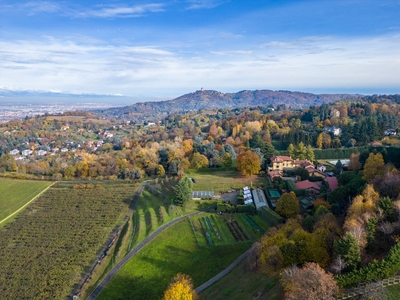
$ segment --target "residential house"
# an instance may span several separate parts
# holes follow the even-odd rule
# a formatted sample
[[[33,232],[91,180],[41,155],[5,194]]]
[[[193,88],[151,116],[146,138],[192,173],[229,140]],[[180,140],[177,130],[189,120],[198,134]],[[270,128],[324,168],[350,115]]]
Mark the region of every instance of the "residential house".
[[[310,177],[318,177],[325,178],[328,176],[325,173],[313,168],[314,169],[307,169],[308,172]]]
[[[270,171],[273,170],[278,170],[283,171],[284,168],[295,168],[294,161],[291,157],[287,156],[273,156],[271,157],[271,161],[272,167],[271,166]]]
[[[328,183],[330,191],[331,191],[335,190],[338,186],[338,181],[336,177],[332,176],[333,177],[326,177],[324,180]]]
[[[19,154],[21,152],[17,149],[14,149],[10,151],[10,155],[15,156]]]
[[[35,153],[39,156],[45,156],[47,152],[48,151],[43,150],[39,150]]]
[[[393,135],[393,136],[397,134],[395,129],[388,129],[384,131],[384,135],[387,136],[389,136]]]
[[[22,153],[23,156],[28,156],[32,154],[34,152],[31,150],[23,150]]]
[[[331,116],[334,117],[335,117],[339,118],[340,116],[340,111],[336,109],[332,109],[331,112]]]
[[[326,166],[322,164],[318,164],[317,166],[317,170],[324,173],[326,170]]]
[[[324,130],[330,133],[333,133],[334,136],[340,136],[342,131],[341,128],[333,127],[335,126],[327,126],[323,129],[326,129]]]
[[[369,145],[373,147],[378,147],[383,145],[381,143],[377,141],[372,141],[374,142],[370,142]]]
[[[299,189],[304,189],[308,191],[310,195],[314,195],[318,194],[320,190],[320,186],[315,182],[312,182],[308,180],[303,180],[305,181],[300,181],[295,183],[296,187]]]

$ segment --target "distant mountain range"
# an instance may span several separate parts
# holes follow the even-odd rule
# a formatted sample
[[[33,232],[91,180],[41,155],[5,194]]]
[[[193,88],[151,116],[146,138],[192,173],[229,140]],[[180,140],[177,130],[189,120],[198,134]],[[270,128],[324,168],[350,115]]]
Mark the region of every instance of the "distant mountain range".
[[[79,97],[99,98],[106,97],[119,97],[122,95],[107,95],[90,93],[86,93],[66,91],[50,90],[51,91],[31,90],[17,90],[5,88],[0,88],[0,97],[53,97],[51,98],[60,97],[68,97],[66,98]]]
[[[342,99],[356,99],[363,95],[351,94],[316,94],[300,92],[264,90],[247,90],[234,93],[224,93],[212,90],[202,90],[187,94],[171,100],[161,101],[143,102],[124,107],[105,109],[107,110],[97,111],[101,116],[122,119],[140,121],[161,119],[171,113],[183,113],[195,110],[213,109],[220,108],[237,108],[242,107],[278,105],[284,104],[288,107],[297,108],[302,108],[336,101]]]

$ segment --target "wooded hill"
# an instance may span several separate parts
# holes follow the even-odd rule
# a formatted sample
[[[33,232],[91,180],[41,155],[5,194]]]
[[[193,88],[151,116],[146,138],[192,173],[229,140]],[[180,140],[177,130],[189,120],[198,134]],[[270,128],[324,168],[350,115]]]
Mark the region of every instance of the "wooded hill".
[[[235,93],[224,93],[212,90],[199,90],[195,92],[183,95],[173,100],[136,103],[130,106],[124,107],[114,108],[98,111],[96,112],[104,117],[120,119],[127,119],[137,121],[143,121],[147,120],[152,121],[159,120],[172,113],[184,113],[195,110],[199,110],[221,108],[233,108],[262,106],[272,106],[276,107],[280,105],[293,108],[303,108],[311,106],[318,106],[322,104],[336,101],[342,99],[355,99],[361,96],[354,94],[317,94],[287,91],[257,90],[252,91],[248,90],[242,91]]]

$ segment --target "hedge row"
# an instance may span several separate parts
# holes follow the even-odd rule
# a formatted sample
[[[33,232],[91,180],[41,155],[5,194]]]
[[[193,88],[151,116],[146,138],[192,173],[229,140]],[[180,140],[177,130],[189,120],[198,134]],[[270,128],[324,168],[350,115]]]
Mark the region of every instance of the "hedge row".
[[[284,221],[284,219],[278,214],[274,211],[268,207],[264,206],[259,211],[259,213],[263,220],[264,220],[271,226],[276,226]]]
[[[217,212],[237,213],[251,213],[255,211],[255,209],[254,205],[236,205],[236,207],[229,204],[218,203],[217,206]]]
[[[374,260],[373,262],[362,268],[343,275],[336,276],[337,283],[341,288],[345,288],[358,285],[358,284],[362,283],[375,281],[390,277],[394,275],[399,271],[400,267],[400,243],[398,243],[392,247],[388,255],[381,261]]]

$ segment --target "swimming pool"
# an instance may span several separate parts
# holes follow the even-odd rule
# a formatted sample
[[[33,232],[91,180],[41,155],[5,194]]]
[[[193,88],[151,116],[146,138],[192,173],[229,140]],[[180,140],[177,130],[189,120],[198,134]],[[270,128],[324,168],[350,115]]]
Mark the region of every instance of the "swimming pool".
[[[268,190],[268,191],[270,195],[270,196],[275,197],[279,197],[281,196],[279,191],[277,190],[270,190],[272,189]]]

